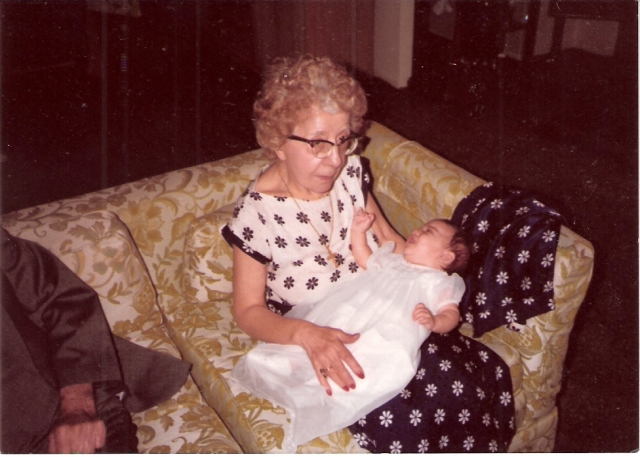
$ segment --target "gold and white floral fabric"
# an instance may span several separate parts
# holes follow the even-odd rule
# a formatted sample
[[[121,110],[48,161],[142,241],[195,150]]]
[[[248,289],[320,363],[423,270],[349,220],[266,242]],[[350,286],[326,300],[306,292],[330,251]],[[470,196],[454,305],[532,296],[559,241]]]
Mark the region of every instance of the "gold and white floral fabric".
[[[226,243],[220,243],[220,231],[227,223],[232,215],[235,204],[231,204],[196,219],[190,225],[186,235],[184,255],[183,291],[187,300],[192,303],[203,303],[225,297],[232,292],[232,277],[233,255],[232,248]]]
[[[237,327],[231,315],[231,251],[219,234],[237,199],[259,170],[274,159],[268,154],[258,150],[219,161],[172,172],[79,197],[26,209],[4,216],[2,223],[13,234],[72,223],[80,215],[92,227],[91,212],[112,212],[126,226],[155,289],[169,335],[184,358],[194,364],[192,375],[208,403],[216,410],[244,452],[282,452],[283,435],[288,418],[282,409],[244,393],[228,379],[229,369],[256,343]],[[522,334],[500,328],[486,334],[480,339],[504,358],[511,368],[516,404],[517,433],[510,447],[511,451],[549,451],[553,449],[557,419],[555,399],[560,387],[562,368],[575,315],[588,287],[593,267],[593,249],[590,243],[564,226],[559,241],[554,282],[556,310],[529,320]],[[436,217],[450,217],[457,203],[483,181],[415,143],[411,142],[375,122],[367,133],[371,140],[363,154],[370,159],[374,178],[374,193],[391,222],[404,236],[424,221]],[[205,406],[195,403],[183,414],[170,413],[171,419],[180,418],[167,431],[168,436],[176,427],[185,429],[184,439],[161,439],[161,416],[135,419],[152,425],[146,450],[159,450],[168,445],[172,452],[182,451],[203,452],[216,447],[213,442],[224,435],[224,431],[203,412]],[[299,447],[298,452],[325,453],[362,453],[347,429]],[[144,319],[126,318],[126,324],[119,324],[123,332],[139,338],[160,326],[140,331],[140,337],[134,335]],[[111,283],[104,286],[106,296],[118,301],[123,292]],[[146,337],[150,347],[160,346],[161,337]],[[198,424],[204,425],[200,436],[189,435]],[[64,230],[69,238],[77,238],[67,226]],[[144,280],[140,279],[136,286],[144,288]],[[222,452],[234,452],[229,444]],[[111,260],[120,269],[120,260]],[[142,302],[144,293],[138,292]]]
[[[155,290],[135,244],[129,235],[126,227],[112,211],[98,211],[81,216],[77,216],[47,225],[23,230],[18,235],[22,238],[37,242],[45,247],[59,258],[75,273],[98,293],[105,315],[114,334],[131,341],[137,340],[142,333],[162,324],[162,317],[156,301]]]

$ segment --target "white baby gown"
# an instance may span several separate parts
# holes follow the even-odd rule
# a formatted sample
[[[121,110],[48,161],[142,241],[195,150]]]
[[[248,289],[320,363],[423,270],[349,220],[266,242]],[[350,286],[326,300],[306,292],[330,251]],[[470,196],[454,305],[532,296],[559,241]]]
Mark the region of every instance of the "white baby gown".
[[[412,320],[412,313],[417,303],[423,303],[434,315],[445,304],[458,304],[465,290],[464,281],[457,274],[449,275],[445,272],[408,263],[401,255],[393,253],[394,243],[390,242],[373,252],[367,263],[367,270],[351,281],[330,289],[325,299],[315,305],[294,307],[286,316],[306,320],[321,326],[337,328],[349,333],[360,333],[360,339],[347,347],[364,370],[365,376],[363,380],[353,375],[357,388],[346,392],[331,382],[333,396],[328,396],[320,384],[308,357],[302,348],[296,345],[260,344],[242,357],[230,375],[255,396],[268,400],[285,408],[290,414],[291,424],[285,435],[285,452],[294,452],[297,446],[315,438],[347,427],[400,393],[416,373],[420,357],[420,347],[430,332]]]

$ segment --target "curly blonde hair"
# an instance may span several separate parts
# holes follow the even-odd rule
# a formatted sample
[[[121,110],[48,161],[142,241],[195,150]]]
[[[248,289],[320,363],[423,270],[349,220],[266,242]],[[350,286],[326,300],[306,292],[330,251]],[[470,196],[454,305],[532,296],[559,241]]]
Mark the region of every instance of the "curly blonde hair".
[[[273,63],[266,69],[262,89],[259,93],[253,107],[256,138],[261,147],[274,151],[280,148],[288,136],[292,134],[299,117],[300,112],[316,106],[328,113],[347,112],[350,116],[350,130],[362,134],[363,118],[367,110],[367,103],[364,91],[358,82],[347,72],[345,68],[326,57],[315,57],[308,54],[292,57],[282,57],[274,59]]]

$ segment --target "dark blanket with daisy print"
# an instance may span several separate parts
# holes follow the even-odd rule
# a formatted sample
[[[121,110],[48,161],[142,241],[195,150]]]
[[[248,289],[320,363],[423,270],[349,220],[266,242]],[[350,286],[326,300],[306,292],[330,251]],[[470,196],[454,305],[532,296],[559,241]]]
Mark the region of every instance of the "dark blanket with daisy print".
[[[504,324],[515,330],[529,318],[554,310],[553,287],[555,256],[561,226],[563,219],[560,214],[540,201],[532,191],[496,186],[491,182],[475,189],[457,205],[451,220],[461,227],[469,239],[471,246],[470,262],[465,276],[466,290],[459,307],[463,319],[472,324],[475,338]]]

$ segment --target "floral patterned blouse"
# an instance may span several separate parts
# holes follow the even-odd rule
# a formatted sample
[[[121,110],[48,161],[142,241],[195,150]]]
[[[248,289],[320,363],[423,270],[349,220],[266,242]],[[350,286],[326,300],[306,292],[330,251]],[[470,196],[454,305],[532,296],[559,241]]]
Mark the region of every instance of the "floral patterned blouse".
[[[269,195],[255,191],[257,179],[253,180],[238,201],[231,219],[221,232],[228,243],[236,246],[260,263],[267,265],[268,274],[265,292],[268,306],[273,311],[284,314],[295,305],[312,304],[323,298],[326,294],[328,287],[338,282],[351,279],[361,271],[350,250],[350,227],[356,208],[365,207],[370,181],[369,173],[365,172],[360,156],[349,156],[344,168],[327,196],[311,201]],[[370,229],[367,234],[367,239],[372,249],[377,249],[373,233]],[[327,247],[335,256],[335,263],[330,259]]]

